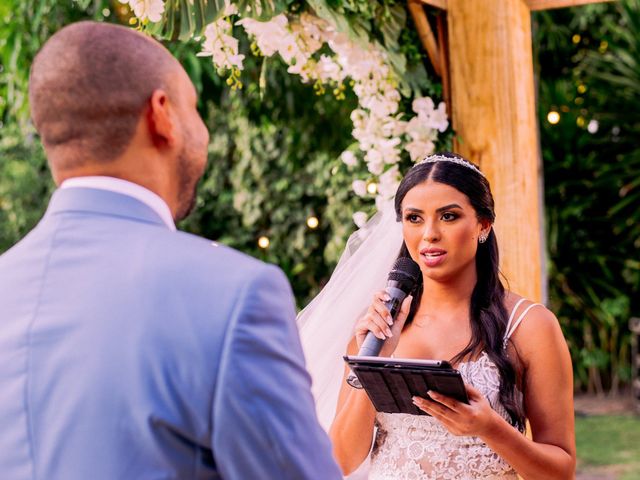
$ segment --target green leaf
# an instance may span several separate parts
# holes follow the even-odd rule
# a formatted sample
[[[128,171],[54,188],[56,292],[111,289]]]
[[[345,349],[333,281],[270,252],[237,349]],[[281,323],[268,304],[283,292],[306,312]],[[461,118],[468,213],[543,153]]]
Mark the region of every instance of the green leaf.
[[[262,21],[266,21],[286,11],[290,1],[284,0],[240,0],[235,2],[238,9],[239,14],[244,17],[250,17]]]
[[[218,19],[223,14],[225,6],[225,0],[200,0],[204,5],[204,11],[205,25],[206,25]]]
[[[206,7],[208,2],[205,0],[193,0],[193,13],[195,34],[199,35],[203,32],[205,28],[208,23],[206,16]]]
[[[364,20],[359,17],[349,18],[341,14],[330,8],[325,0],[307,0],[307,4],[313,9],[317,16],[333,25],[338,31],[349,35],[350,39],[361,43],[369,41],[370,25]]]
[[[189,0],[180,0],[180,33],[178,38],[182,41],[186,41],[190,39],[194,32],[195,28],[195,22],[193,12],[193,7],[189,4]]]
[[[398,42],[400,35],[406,24],[406,12],[404,4],[398,3],[387,10],[389,14],[383,18],[379,18],[378,21],[381,24],[380,29],[383,35],[385,47],[390,50],[396,50],[398,47]]]

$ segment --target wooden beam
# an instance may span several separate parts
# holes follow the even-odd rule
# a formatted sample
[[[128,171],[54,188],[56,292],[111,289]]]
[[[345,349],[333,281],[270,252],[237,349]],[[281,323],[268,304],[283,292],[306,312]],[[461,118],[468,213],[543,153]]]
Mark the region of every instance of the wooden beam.
[[[615,1],[613,0],[525,0],[531,11],[543,10],[560,8],[577,6],[595,3],[601,3]]]
[[[496,206],[496,231],[500,245],[501,268],[508,280],[509,288],[535,301],[543,301],[545,296],[544,239],[542,207],[541,164],[535,103],[531,35],[531,15],[527,4],[521,0],[447,0],[447,14],[451,84],[452,121],[456,136],[453,148],[465,157],[481,166],[491,184]]]
[[[442,77],[442,64],[438,46],[434,35],[428,20],[422,4],[419,0],[409,0],[408,4],[408,8],[413,20],[420,39],[427,53],[437,75]]]
[[[421,3],[438,8],[442,10],[447,10],[447,1],[449,0],[419,0]]]
[[[445,101],[447,114],[451,115],[452,110],[451,99],[450,74],[448,55],[447,19],[446,14],[443,12],[436,17],[439,48],[442,71],[442,86],[443,100]]]

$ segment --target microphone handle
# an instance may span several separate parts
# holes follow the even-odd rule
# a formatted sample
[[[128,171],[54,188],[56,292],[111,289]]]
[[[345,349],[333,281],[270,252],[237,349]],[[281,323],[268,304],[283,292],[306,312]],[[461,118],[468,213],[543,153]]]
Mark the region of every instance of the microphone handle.
[[[401,305],[407,294],[403,290],[390,286],[388,286],[385,290],[391,298],[385,305],[389,311],[394,321],[395,321]],[[378,356],[383,346],[385,340],[382,340],[378,338],[370,331],[366,336],[364,341],[358,353],[359,356]]]

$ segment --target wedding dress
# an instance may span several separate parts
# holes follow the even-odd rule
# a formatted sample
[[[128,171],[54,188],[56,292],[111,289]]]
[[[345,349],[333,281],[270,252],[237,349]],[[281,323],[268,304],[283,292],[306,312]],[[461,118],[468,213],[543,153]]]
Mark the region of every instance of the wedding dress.
[[[477,437],[463,436],[454,436],[437,420],[430,416],[403,414],[392,414],[377,412],[375,423],[377,430],[370,458],[369,480],[407,479],[418,480],[517,479],[517,474],[508,464]],[[457,367],[465,383],[472,385],[483,393],[494,410],[508,421],[509,417],[499,400],[499,390],[500,382],[498,368],[484,351],[477,360],[459,363]],[[515,322],[512,322],[516,312],[525,299],[521,299],[511,312],[505,342],[513,333],[530,309],[538,304],[532,304],[523,311]]]

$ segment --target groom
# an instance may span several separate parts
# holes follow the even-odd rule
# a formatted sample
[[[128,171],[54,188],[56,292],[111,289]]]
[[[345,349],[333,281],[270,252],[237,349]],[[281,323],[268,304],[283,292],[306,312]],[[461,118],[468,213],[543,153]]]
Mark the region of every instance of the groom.
[[[62,29],[45,44],[32,65],[29,92],[33,121],[41,137],[57,188],[43,219],[33,231],[0,258],[0,470],[2,478],[63,480],[206,479],[341,479],[326,436],[317,421],[296,327],[291,290],[281,271],[225,247],[176,230],[173,222],[187,215],[193,204],[196,185],[206,165],[208,132],[197,111],[195,90],[183,68],[160,44],[128,28],[85,21]]]

